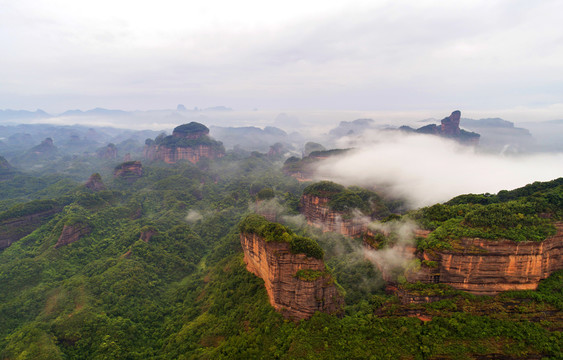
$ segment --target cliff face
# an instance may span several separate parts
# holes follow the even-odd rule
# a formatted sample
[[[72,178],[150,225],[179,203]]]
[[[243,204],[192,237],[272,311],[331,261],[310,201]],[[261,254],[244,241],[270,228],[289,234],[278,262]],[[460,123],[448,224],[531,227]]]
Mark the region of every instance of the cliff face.
[[[160,138],[158,136],[155,142],[149,139],[145,142],[144,155],[145,159],[152,161],[157,160],[163,161],[167,163],[175,163],[180,160],[187,160],[195,164],[203,158],[215,159],[224,155],[224,148],[222,144],[208,137],[209,130],[205,125],[194,122],[191,123],[182,125],[175,128],[172,135]]]
[[[508,240],[461,239],[453,250],[431,250],[416,254],[423,264],[420,270],[407,273],[407,280],[411,282],[440,283],[448,284],[457,289],[480,295],[493,295],[502,291],[513,290],[532,290],[537,288],[539,281],[546,278],[552,273],[563,268],[563,223],[557,223],[557,234],[541,242],[516,242]]]
[[[9,247],[11,244],[28,235],[51,218],[55,214],[61,210],[58,208],[47,210],[23,216],[7,219],[0,222],[0,250]]]
[[[113,174],[115,178],[122,178],[128,180],[134,180],[142,176],[143,171],[141,161],[128,161],[130,162],[125,162],[116,167]]]
[[[87,225],[78,223],[71,225],[64,225],[62,232],[54,248],[56,248],[70,244],[77,241],[82,237],[90,233],[90,229]]]
[[[247,270],[263,279],[272,306],[286,317],[298,320],[310,318],[317,311],[338,314],[342,313],[343,300],[337,289],[331,276],[325,273],[326,269],[323,260],[317,259],[301,254],[294,254],[290,252],[290,247],[289,243],[268,242],[256,235],[243,233],[240,237],[244,253],[244,260],[247,266]],[[305,280],[297,276],[298,270],[310,270],[321,275],[309,280]]]
[[[102,180],[100,175],[97,173],[91,175],[85,184],[85,187],[93,191],[101,191],[106,189],[106,188]]]
[[[205,158],[214,159],[223,156],[223,153],[215,150],[211,147],[207,145],[199,145],[192,147],[168,147],[160,145],[147,145],[144,150],[144,155],[147,160],[160,160],[169,163],[175,163],[180,160],[187,160],[195,164],[200,161],[201,158]]]
[[[328,205],[329,199],[327,198],[304,194],[301,199],[301,212],[307,220],[308,224],[321,228],[325,232],[337,232],[352,237],[356,237],[360,236],[367,231],[367,227],[369,223],[369,219],[363,217],[357,218],[355,217],[351,218],[344,216],[344,214],[331,210]]]

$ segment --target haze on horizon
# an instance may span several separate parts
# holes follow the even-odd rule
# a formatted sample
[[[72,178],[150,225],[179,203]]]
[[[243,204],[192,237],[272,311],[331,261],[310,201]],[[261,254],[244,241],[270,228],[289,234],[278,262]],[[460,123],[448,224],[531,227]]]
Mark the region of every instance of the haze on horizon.
[[[212,0],[198,4],[165,0],[157,2],[110,1],[76,2],[65,0],[10,1],[0,0],[0,39],[4,53],[0,60],[0,109],[42,109],[53,114],[76,108],[85,110],[97,107],[142,110],[171,108],[183,103],[187,108],[223,105],[239,110],[332,110],[406,112],[424,117],[431,113],[438,118],[455,109],[482,117],[502,117],[512,121],[563,119],[563,29],[560,25],[563,3],[556,1],[379,1],[290,1],[275,3],[246,0],[235,2]]]

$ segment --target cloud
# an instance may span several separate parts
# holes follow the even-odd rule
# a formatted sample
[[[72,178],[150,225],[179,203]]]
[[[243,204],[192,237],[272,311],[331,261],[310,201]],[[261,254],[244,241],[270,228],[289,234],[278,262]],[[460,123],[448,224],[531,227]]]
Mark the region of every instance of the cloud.
[[[563,47],[559,18],[563,5],[556,1],[529,2],[501,1],[459,1],[448,3],[433,1],[314,1],[310,2],[288,1],[275,5],[252,1],[230,2],[218,0],[199,4],[167,0],[159,2],[105,1],[80,5],[68,0],[46,1],[21,1],[6,4],[0,16],[0,35],[5,55],[0,60],[0,94],[6,107],[43,108],[50,111],[81,107],[160,108],[179,103],[203,107],[221,103],[236,108],[305,109],[421,109],[450,107],[475,108],[514,108],[518,106],[547,106],[561,99]]]
[[[429,135],[406,135],[396,132],[374,131],[363,135],[363,143],[356,144],[357,149],[337,158],[328,159],[320,164],[316,173],[318,178],[328,179],[347,185],[357,185],[376,189],[383,186],[394,195],[406,198],[412,207],[418,207],[446,201],[455,196],[466,193],[495,193],[501,190],[517,188],[535,181],[547,181],[560,177],[563,163],[563,154],[547,154],[527,155],[507,157],[476,152],[474,148],[460,145],[452,141]]]
[[[190,209],[185,219],[189,224],[193,224],[200,220],[202,220],[204,217],[201,213],[195,210],[191,209]]]

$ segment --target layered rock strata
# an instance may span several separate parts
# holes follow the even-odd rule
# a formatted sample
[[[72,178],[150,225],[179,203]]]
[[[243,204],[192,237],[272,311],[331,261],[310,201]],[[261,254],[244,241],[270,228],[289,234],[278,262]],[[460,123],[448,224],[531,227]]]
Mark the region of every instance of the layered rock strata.
[[[140,161],[128,161],[130,162],[125,162],[116,167],[113,174],[115,178],[120,178],[128,180],[134,180],[142,176],[143,172],[142,165]]]
[[[331,210],[328,204],[330,198],[304,194],[301,199],[300,205],[301,207],[301,212],[305,217],[309,225],[315,226],[320,228],[325,232],[336,232],[347,236],[354,237],[360,236],[367,231],[370,220],[368,217],[362,216],[355,217],[339,212]]]
[[[532,290],[536,289],[540,281],[546,278],[555,271],[563,269],[563,223],[556,223],[557,233],[541,242],[530,241],[522,242],[517,242],[509,240],[491,240],[463,238],[455,245],[454,249],[428,250],[421,252],[415,253],[416,248],[404,248],[411,253],[404,256],[415,256],[421,261],[420,269],[411,269],[406,272],[406,277],[409,282],[440,283],[449,285],[456,289],[465,291],[478,295],[493,295],[503,291],[514,290]],[[388,273],[383,275],[387,281],[393,281]]]
[[[26,215],[11,218],[0,221],[0,250],[7,248],[13,243],[28,235],[45,223],[61,210],[60,208],[53,208],[48,210]]]
[[[159,146],[155,149],[145,149],[145,157],[151,160],[157,159],[169,163],[175,163],[180,160],[187,160],[194,164],[198,162],[203,158],[213,159],[222,156],[223,154],[214,150],[210,146],[204,145],[198,145],[193,147],[171,147]]]
[[[55,245],[55,249],[75,242],[79,240],[84,236],[90,233],[90,228],[85,224],[79,223],[71,225],[64,225],[62,232],[56,244]]]
[[[159,160],[168,163],[175,163],[180,160],[186,160],[195,164],[203,158],[214,159],[224,156],[224,148],[222,143],[213,140],[208,136],[209,130],[205,125],[194,122],[191,123],[182,125],[175,128],[171,136],[160,138],[157,137],[156,141],[149,139],[145,142],[144,155],[145,159],[150,160]]]
[[[317,311],[335,314],[342,314],[343,300],[334,283],[332,276],[326,272],[326,268],[323,260],[309,257],[304,254],[295,254],[291,253],[289,244],[281,242],[268,242],[254,234],[241,233],[240,238],[244,253],[244,260],[247,266],[247,270],[263,279],[272,306],[286,317],[297,320],[310,318]],[[314,272],[317,276],[313,279],[306,280],[299,277],[298,270]]]

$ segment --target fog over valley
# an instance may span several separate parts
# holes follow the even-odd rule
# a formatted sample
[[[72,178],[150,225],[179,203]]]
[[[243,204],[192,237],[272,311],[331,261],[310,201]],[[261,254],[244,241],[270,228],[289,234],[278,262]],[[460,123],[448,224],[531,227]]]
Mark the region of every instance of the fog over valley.
[[[0,360],[192,359],[196,360],[499,359],[562,359],[563,350],[563,9],[562,0],[309,0],[260,1],[0,0]]]

